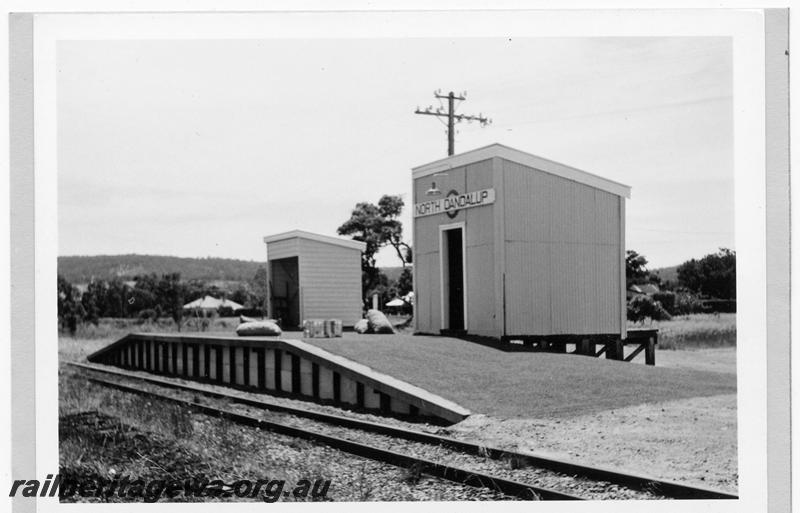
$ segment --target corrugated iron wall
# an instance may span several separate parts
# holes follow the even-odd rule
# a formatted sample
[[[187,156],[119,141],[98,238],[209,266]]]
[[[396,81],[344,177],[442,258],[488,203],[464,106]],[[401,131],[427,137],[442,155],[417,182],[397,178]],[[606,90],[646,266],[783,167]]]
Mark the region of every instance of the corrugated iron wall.
[[[506,240],[506,313],[506,332],[510,335],[579,334],[616,333],[621,330],[620,271],[620,200],[618,196],[511,162],[503,160]]]
[[[360,250],[299,238],[298,242],[299,248],[299,276],[301,291],[302,315],[307,319],[313,318],[322,319],[334,318],[342,320],[344,326],[353,326],[361,317],[362,308],[361,293],[361,271]]]
[[[273,260],[297,256],[299,249],[298,238],[289,238],[291,239],[286,239],[268,243],[268,259]]]
[[[494,240],[495,204],[490,206],[467,209],[460,212],[453,221],[465,220],[466,253],[465,258],[467,281],[467,300],[466,305],[468,328],[470,334],[491,336],[495,331],[495,297]],[[467,166],[465,192],[493,188],[494,182],[492,160],[487,160]]]

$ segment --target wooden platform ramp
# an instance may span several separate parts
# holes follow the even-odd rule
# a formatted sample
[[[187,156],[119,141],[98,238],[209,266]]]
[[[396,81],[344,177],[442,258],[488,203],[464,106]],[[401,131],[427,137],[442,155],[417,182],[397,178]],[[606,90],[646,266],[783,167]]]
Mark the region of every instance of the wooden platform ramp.
[[[366,410],[377,414],[426,418],[442,423],[456,423],[470,415],[470,411],[454,403],[420,388],[376,371],[366,366],[298,340],[277,339],[273,337],[241,337],[200,334],[176,334],[132,333],[86,357],[90,362],[111,365],[126,369],[142,371],[276,395],[289,395],[321,403]]]

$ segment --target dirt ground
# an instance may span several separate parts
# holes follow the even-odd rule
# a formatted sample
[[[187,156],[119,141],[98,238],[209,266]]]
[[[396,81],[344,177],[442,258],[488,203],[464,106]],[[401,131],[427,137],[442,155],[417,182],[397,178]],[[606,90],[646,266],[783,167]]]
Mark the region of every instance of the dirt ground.
[[[738,478],[737,453],[736,394],[728,394],[633,406],[565,419],[499,419],[481,415],[474,415],[447,430],[454,436],[502,447],[545,454],[551,457],[573,460],[588,464],[618,468],[660,478],[690,483],[735,492]]]
[[[452,435],[493,445],[546,454],[550,456],[603,466],[613,467],[661,478],[736,492],[738,475],[737,452],[737,414],[736,393],[689,398],[630,406],[566,418],[499,418],[477,414],[448,429]],[[736,374],[736,352],[734,347],[688,351],[658,351],[657,366]]]

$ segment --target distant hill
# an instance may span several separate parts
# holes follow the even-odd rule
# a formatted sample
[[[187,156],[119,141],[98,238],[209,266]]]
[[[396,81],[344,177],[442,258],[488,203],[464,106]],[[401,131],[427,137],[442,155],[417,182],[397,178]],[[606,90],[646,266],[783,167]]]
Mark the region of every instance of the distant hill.
[[[70,256],[58,257],[58,273],[64,276],[71,283],[88,283],[92,278],[106,280],[114,278],[129,279],[137,275],[153,273],[158,275],[175,272],[180,273],[182,279],[187,280],[197,279],[207,281],[246,281],[252,279],[262,262],[220,258],[187,258],[168,256],[127,254],[129,255]]]
[[[387,277],[391,281],[396,281],[400,276],[404,267],[398,266],[396,267],[381,267],[380,269]]]
[[[670,282],[676,285],[678,281],[677,270],[679,266],[675,264],[675,266],[666,267],[655,269],[650,271],[657,275],[661,278],[662,282]]]

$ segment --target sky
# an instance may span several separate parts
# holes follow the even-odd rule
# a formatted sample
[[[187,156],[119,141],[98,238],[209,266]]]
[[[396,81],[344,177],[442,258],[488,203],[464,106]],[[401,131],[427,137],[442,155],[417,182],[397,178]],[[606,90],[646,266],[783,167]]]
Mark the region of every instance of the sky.
[[[734,245],[732,63],[732,46],[729,38],[585,38],[337,39],[60,41],[58,49],[58,204],[60,256],[132,253],[264,260],[263,236],[298,229],[333,235],[359,201],[377,202],[383,194],[400,194],[408,203],[402,218],[407,240],[411,240],[411,168],[446,157],[446,127],[435,117],[414,115],[415,107],[440,106],[432,91],[468,91],[457,112],[492,117],[492,125],[459,124],[455,140],[456,153],[497,142],[632,186],[632,198],[627,200],[626,247],[646,256],[652,268],[674,265]],[[380,253],[379,266],[401,265],[392,249]]]

